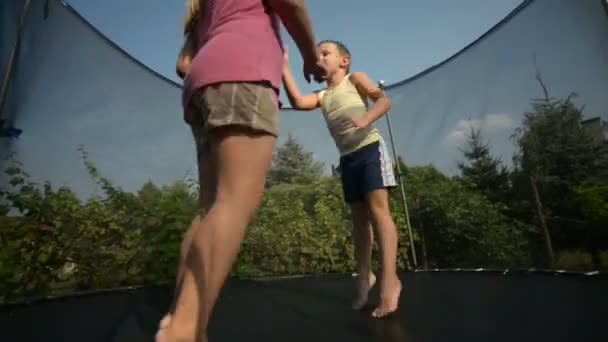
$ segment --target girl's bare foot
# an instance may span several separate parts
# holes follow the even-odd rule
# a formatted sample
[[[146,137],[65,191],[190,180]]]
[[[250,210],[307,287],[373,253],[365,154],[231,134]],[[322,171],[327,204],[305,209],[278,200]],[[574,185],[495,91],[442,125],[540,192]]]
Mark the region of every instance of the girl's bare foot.
[[[366,277],[359,274],[357,277],[357,295],[352,304],[352,308],[355,310],[360,310],[367,304],[368,300],[368,294],[371,289],[375,284],[376,280],[376,276],[370,272],[368,276]]]
[[[171,314],[166,314],[160,321],[158,325],[158,331],[156,332],[156,336],[155,341],[158,342],[166,342],[170,341],[169,337],[167,332],[168,332],[169,325],[171,324]]]
[[[159,326],[159,329],[156,334],[155,338],[155,342],[166,342],[170,341],[170,340],[167,333],[167,329],[165,328],[160,328]]]
[[[180,329],[175,326],[175,324],[171,325],[171,321],[172,317],[171,314],[166,314],[162,319],[159,324],[159,329],[156,334],[155,339],[156,342],[192,342],[195,340],[194,336],[188,337],[184,336],[183,332],[187,329]],[[206,335],[202,337],[202,342],[208,342]],[[183,333],[176,333],[178,331]]]
[[[167,328],[169,327],[171,320],[171,316],[170,314],[166,314],[161,320],[159,324],[159,327],[155,337],[155,341],[158,342],[168,342],[169,340],[168,336],[167,335]]]
[[[167,313],[161,320],[159,324],[159,329],[164,329],[168,327],[171,321],[171,314],[169,313]]]
[[[372,312],[372,316],[376,318],[382,318],[396,311],[398,307],[399,301],[400,293],[402,289],[402,285],[398,277],[395,275],[391,283],[384,286],[382,288],[380,296],[380,302],[377,308]]]

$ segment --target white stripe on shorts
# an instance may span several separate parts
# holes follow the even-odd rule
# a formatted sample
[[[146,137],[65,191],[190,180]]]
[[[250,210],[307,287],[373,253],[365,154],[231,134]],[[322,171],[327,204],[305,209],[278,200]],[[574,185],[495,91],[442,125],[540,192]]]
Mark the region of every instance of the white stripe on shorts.
[[[382,178],[383,186],[387,187],[392,186],[396,186],[396,180],[391,157],[382,137],[380,137],[379,142],[379,150],[381,170],[381,174]]]

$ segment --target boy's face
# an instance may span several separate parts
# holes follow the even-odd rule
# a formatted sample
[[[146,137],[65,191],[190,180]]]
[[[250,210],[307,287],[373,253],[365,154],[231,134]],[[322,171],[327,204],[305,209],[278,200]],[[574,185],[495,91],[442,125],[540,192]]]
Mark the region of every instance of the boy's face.
[[[327,75],[325,76],[329,76],[337,71],[342,68],[346,68],[349,63],[349,58],[340,54],[339,50],[335,44],[331,43],[323,43],[319,45],[319,60],[321,64],[326,71]]]

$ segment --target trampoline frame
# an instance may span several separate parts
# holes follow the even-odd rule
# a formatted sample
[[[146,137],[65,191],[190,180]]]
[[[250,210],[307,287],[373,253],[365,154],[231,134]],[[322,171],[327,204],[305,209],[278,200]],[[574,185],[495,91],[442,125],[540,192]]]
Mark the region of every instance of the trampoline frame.
[[[416,274],[435,273],[449,273],[472,274],[500,275],[504,276],[513,275],[537,275],[585,278],[608,278],[608,272],[596,270],[590,271],[573,271],[557,269],[556,270],[532,268],[436,268],[432,269],[418,269],[401,271],[401,273],[412,273]],[[110,294],[122,292],[129,292],[149,288],[173,286],[174,280],[146,284],[117,287],[113,288],[95,289],[80,291],[67,294],[34,296],[29,298],[15,301],[9,301],[0,305],[0,314],[12,311],[24,307],[51,302],[69,300],[76,298]],[[238,280],[267,282],[269,281],[301,278],[330,277],[346,276],[355,277],[354,273],[325,273],[321,274],[299,274],[279,276],[266,276],[246,278],[244,277],[230,277],[231,279]]]

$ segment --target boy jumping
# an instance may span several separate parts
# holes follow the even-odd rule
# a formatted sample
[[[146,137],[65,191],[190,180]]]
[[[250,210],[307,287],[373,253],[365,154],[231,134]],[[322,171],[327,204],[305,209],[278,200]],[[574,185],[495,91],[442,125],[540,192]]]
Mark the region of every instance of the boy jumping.
[[[323,41],[318,45],[319,61],[325,72],[324,79],[328,87],[322,91],[306,95],[301,95],[291,74],[288,62],[287,49],[284,53],[283,84],[292,107],[299,110],[312,110],[320,107],[331,135],[335,142],[340,154],[341,178],[345,200],[351,207],[354,232],[353,234],[357,269],[357,295],[353,303],[353,309],[360,310],[367,304],[369,290],[374,286],[376,278],[371,269],[372,242],[373,238],[372,223],[378,236],[381,253],[382,274],[380,280],[380,303],[372,313],[372,317],[381,318],[393,312],[397,309],[402,286],[396,271],[397,244],[398,240],[396,227],[391,216],[387,189],[397,186],[389,154],[379,130],[371,125],[390,109],[390,99],[362,72],[350,72],[351,53],[343,44],[336,41]],[[368,106],[368,98],[373,102],[373,106]]]

